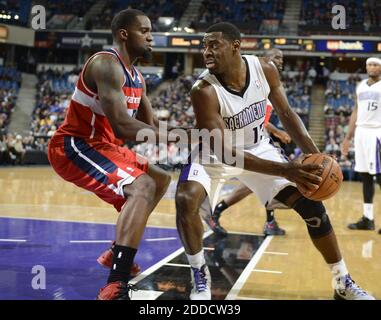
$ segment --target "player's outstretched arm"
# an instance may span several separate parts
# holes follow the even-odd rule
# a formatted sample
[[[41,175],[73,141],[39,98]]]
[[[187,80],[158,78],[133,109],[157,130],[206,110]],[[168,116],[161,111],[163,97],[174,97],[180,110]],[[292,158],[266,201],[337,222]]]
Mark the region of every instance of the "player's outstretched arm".
[[[146,129],[153,130],[158,137],[159,133],[155,127],[135,119],[128,114],[126,106],[126,100],[122,88],[124,80],[124,75],[123,70],[115,58],[109,55],[99,55],[92,60],[88,67],[89,77],[94,79],[102,109],[109,121],[116,136],[121,139],[127,139],[132,141],[136,141],[136,136],[139,130]]]
[[[252,155],[236,148],[227,142],[224,137],[225,124],[219,112],[219,105],[217,96],[213,87],[205,82],[201,81],[198,85],[192,88],[191,94],[191,98],[196,118],[198,129],[206,129],[210,132],[213,131],[214,145],[222,145],[226,154],[230,154],[236,158],[240,157],[243,159],[244,169],[251,171],[258,172],[270,175],[282,176],[303,186],[307,189],[316,190],[321,179],[319,176],[309,172],[320,168],[320,165],[305,165],[297,163],[282,163],[265,160]],[[219,160],[225,163],[224,154],[217,154]],[[212,150],[213,150],[213,143],[209,143]]]
[[[147,83],[143,82],[143,90],[141,100],[138,111],[136,117],[136,119],[152,126],[154,126],[158,128],[159,127],[155,125],[154,115],[151,103],[148,98],[147,95],[146,84]]]
[[[301,149],[305,153],[318,153],[320,152],[316,145],[313,141],[300,118],[291,108],[289,104],[282,85],[280,81],[278,70],[276,68],[273,64],[268,63],[266,59],[260,59],[263,70],[270,88],[269,100],[270,100],[286,132],[290,135],[292,139]]]

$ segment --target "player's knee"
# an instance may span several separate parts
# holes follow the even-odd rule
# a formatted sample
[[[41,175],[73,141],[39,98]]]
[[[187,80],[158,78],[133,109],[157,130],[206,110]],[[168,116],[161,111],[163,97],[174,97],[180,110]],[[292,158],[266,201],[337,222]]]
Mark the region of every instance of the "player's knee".
[[[178,187],[175,198],[176,208],[177,215],[181,217],[189,216],[194,214],[198,214],[199,209],[201,204],[201,198],[204,193],[203,187],[194,184],[184,183]]]
[[[308,231],[312,239],[313,238],[319,238],[324,236],[328,234],[332,231],[332,226],[329,218],[326,212],[326,210],[322,202],[313,201],[303,197],[296,202],[294,208],[304,220],[307,226]]]
[[[165,191],[168,187],[171,181],[171,176],[169,174],[165,173],[163,173],[160,177],[159,181],[155,182],[157,183],[157,188],[161,189],[159,190],[165,189]]]
[[[364,185],[370,186],[374,184],[374,176],[368,173],[361,173],[361,178]]]
[[[133,184],[129,186],[125,186],[124,191],[125,194],[127,198],[133,196],[135,196],[144,197],[148,202],[152,202],[154,200],[154,196],[156,191],[156,184],[154,180],[149,176],[146,174],[144,174],[140,176],[133,182]]]
[[[364,202],[367,203],[372,203],[373,201],[374,194],[375,190],[374,179],[374,175],[370,175],[369,173],[361,173],[361,177],[363,184],[363,194]]]
[[[153,179],[154,179],[156,187],[156,191],[161,194],[164,194],[168,188],[171,181],[171,176],[165,172],[164,171],[159,174],[160,175],[155,175]]]

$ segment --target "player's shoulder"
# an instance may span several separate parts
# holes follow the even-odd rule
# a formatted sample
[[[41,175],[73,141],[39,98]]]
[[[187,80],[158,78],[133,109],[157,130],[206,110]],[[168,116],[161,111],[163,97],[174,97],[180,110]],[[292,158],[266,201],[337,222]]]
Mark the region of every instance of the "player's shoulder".
[[[194,94],[201,93],[205,93],[211,90],[212,90],[212,86],[209,80],[207,79],[211,76],[208,70],[205,70],[204,72],[199,75],[192,87],[191,92],[192,96]]]
[[[364,89],[364,85],[367,83],[368,79],[366,78],[364,79],[363,79],[358,82],[357,82],[356,86],[357,90],[362,89]]]
[[[265,73],[268,72],[270,73],[278,71],[275,65],[270,59],[271,58],[265,57],[257,57],[262,68]]]
[[[117,70],[122,69],[117,57],[116,56],[112,54],[108,54],[100,52],[99,53],[90,58],[89,62],[88,63],[88,67],[89,67],[96,70],[107,70],[111,69],[113,71]]]
[[[98,81],[113,83],[119,83],[124,77],[124,71],[118,59],[114,55],[108,54],[97,54],[89,61],[86,68],[86,72],[89,77],[94,79]]]

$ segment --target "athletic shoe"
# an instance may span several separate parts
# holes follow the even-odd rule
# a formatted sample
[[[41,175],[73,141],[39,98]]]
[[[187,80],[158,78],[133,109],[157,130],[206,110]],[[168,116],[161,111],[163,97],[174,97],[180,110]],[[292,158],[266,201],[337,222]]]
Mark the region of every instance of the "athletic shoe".
[[[348,228],[352,230],[375,230],[374,220],[369,220],[367,217],[363,216],[362,216],[358,222],[352,223],[348,225]]]
[[[119,281],[117,282],[112,282],[107,284],[107,285],[100,289],[99,293],[97,296],[97,300],[131,300],[130,297],[129,292],[132,291],[137,291],[137,289],[133,286],[125,282]]]
[[[221,226],[218,220],[218,218],[216,219],[212,217],[205,217],[204,220],[211,230],[219,236],[227,236],[228,232]]]
[[[274,219],[270,222],[265,222],[263,232],[266,235],[285,235],[286,231],[278,226],[278,225],[275,219]]]
[[[336,283],[337,288],[334,292],[334,299],[337,300],[375,300],[375,298],[359,287],[351,278],[349,274],[345,275],[347,276],[337,278],[337,285]]]
[[[205,263],[200,269],[191,267],[192,289],[190,295],[190,300],[211,300],[211,292],[210,288],[211,284],[211,279],[209,270],[207,265]]]
[[[97,262],[104,267],[111,269],[112,265],[113,257],[113,250],[112,250],[115,244],[115,241],[114,241],[111,248],[108,249],[104,252],[98,257]],[[133,263],[133,264],[130,271],[130,276],[131,278],[135,277],[141,272],[141,268],[140,267],[137,263]]]

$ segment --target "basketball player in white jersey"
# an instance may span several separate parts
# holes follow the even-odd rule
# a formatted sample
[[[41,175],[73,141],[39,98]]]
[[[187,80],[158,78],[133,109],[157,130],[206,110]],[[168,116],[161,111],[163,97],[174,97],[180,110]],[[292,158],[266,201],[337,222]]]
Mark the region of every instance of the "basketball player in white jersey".
[[[381,187],[381,58],[372,57],[366,60],[366,68],[369,78],[361,81],[357,87],[356,92],[356,104],[351,116],[347,134],[342,144],[342,154],[347,155],[352,137],[355,136],[355,171],[359,172],[361,176],[363,184],[363,216],[356,222],[348,225],[348,229],[369,230],[375,230],[373,211],[373,199],[375,191],[374,178]],[[379,232],[381,235],[381,228]]]
[[[300,119],[288,104],[276,67],[266,59],[253,56],[242,56],[240,52],[241,39],[239,30],[231,23],[217,23],[208,29],[203,39],[204,47],[203,57],[207,68],[195,83],[191,91],[191,98],[197,122],[197,128],[215,132],[213,146],[223,145],[227,154],[239,155],[244,159],[243,169],[228,165],[225,156],[216,155],[220,163],[203,165],[193,161],[182,170],[176,194],[176,217],[177,227],[191,268],[192,288],[190,299],[194,300],[211,299],[211,278],[204,256],[202,243],[203,229],[199,210],[205,199],[209,199],[213,208],[217,201],[216,197],[222,184],[220,180],[236,177],[253,191],[265,206],[279,202],[297,211],[305,221],[310,237],[332,271],[334,287],[334,298],[339,299],[357,299],[366,300],[374,298],[359,287],[351,278],[341,255],[334,232],[323,204],[304,198],[295,186],[296,184],[307,192],[316,190],[321,178],[311,172],[322,167],[315,164],[304,165],[297,162],[287,162],[279,150],[269,143],[269,139],[263,137],[263,125],[267,98],[272,103],[285,129],[305,154],[315,153],[319,152]],[[225,143],[224,134],[226,130],[231,133],[233,130],[244,137],[242,145]],[[243,153],[239,147],[245,148]]]
[[[231,192],[230,194],[219,202],[214,209],[211,218],[208,214],[207,219],[203,218],[209,226],[216,234],[225,236],[227,232],[220,224],[219,220],[223,211],[242,200],[253,192],[244,184],[242,183]],[[279,129],[270,122],[269,122],[273,108],[270,102],[268,100],[266,108],[265,129],[265,134],[268,134],[278,139],[281,143],[286,144],[291,142],[290,136],[284,131]],[[266,235],[285,235],[286,231],[284,229],[280,228],[275,218],[274,210],[266,207],[266,220],[263,229],[263,233]],[[264,56],[274,63],[280,73],[283,71],[283,52],[279,49],[273,48],[266,51]]]

